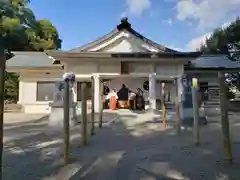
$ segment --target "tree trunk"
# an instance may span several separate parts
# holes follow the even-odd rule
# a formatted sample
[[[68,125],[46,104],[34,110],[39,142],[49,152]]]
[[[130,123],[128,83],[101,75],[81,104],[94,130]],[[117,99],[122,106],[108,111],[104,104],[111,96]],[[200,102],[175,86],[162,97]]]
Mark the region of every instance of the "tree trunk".
[[[4,50],[3,38],[0,34],[0,113],[0,139],[1,137],[0,144],[0,176],[0,180],[2,179],[2,161],[3,143],[3,124],[4,116],[3,118],[4,110],[4,93],[5,75],[5,62],[6,62]]]

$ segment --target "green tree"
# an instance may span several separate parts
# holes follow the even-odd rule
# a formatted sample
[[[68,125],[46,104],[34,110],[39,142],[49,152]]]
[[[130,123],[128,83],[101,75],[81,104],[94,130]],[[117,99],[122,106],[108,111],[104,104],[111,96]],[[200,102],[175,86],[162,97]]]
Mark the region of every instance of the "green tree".
[[[207,54],[227,54],[230,59],[234,61],[240,62],[240,20],[238,17],[236,20],[230,23],[230,25],[224,28],[219,28],[214,31],[209,38],[206,39],[206,44],[201,46],[200,50]],[[240,73],[228,73],[227,75],[226,73],[227,82],[229,86],[234,86],[239,88],[240,90]]]
[[[29,28],[26,30],[27,38],[29,41],[29,46],[30,50],[37,51],[42,51],[48,49],[57,49],[61,48],[61,41],[59,38],[58,32],[57,32],[56,28],[52,25],[50,21],[46,20],[38,20],[37,22],[36,20],[35,27],[33,28]]]
[[[7,58],[11,57],[11,51],[43,51],[49,49],[57,49],[61,48],[61,40],[57,31],[50,21],[46,20],[36,20],[33,11],[27,7],[29,0],[9,0],[10,3],[0,0],[0,35],[4,36],[4,41],[7,57]],[[18,88],[18,75],[14,73],[6,73],[5,90],[5,99],[10,99],[17,100]]]

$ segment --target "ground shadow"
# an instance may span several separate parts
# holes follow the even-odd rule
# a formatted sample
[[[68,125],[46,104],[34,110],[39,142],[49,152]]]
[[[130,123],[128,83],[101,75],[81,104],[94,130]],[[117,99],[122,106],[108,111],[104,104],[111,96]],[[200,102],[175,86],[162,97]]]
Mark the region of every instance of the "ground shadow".
[[[83,148],[80,144],[80,127],[79,125],[71,130],[71,137],[77,136],[71,143],[71,151],[72,163],[78,163],[81,168],[71,176],[70,180],[77,180],[82,179],[113,180],[118,179],[135,180],[143,178],[162,179],[202,179],[211,180],[226,176],[230,179],[240,179],[239,165],[240,161],[240,154],[239,156],[240,144],[238,141],[239,133],[239,129],[235,124],[231,124],[233,143],[234,160],[236,163],[231,167],[223,166],[223,152],[220,125],[217,121],[201,128],[201,147],[194,146],[192,132],[187,131],[183,131],[181,135],[176,135],[176,131],[171,124],[167,124],[167,130],[163,131],[161,121],[155,116],[153,117],[147,114],[119,113],[115,111],[113,120],[106,120],[102,129],[96,128],[96,135],[92,137],[88,136],[88,146]],[[4,179],[19,179],[19,177],[28,180],[42,179],[60,171],[63,165],[59,161],[63,154],[62,133],[51,133],[51,139],[44,130],[44,126],[36,130],[32,130],[39,132],[39,134],[16,138],[10,141],[5,143],[4,154],[4,167],[3,169]],[[105,112],[104,116],[108,117],[112,117],[112,113]],[[22,131],[30,132],[31,126],[27,128],[24,127]],[[9,132],[18,132],[13,127]],[[143,116],[143,120],[139,120],[139,116]],[[19,149],[25,150],[23,153]],[[19,133],[21,129],[19,126]]]
[[[223,162],[222,141],[220,127],[218,126],[207,126],[201,129],[201,146],[198,147],[194,145],[192,137],[189,132],[183,132],[181,136],[175,136],[175,130],[169,129],[164,132],[154,132],[153,129],[151,134],[146,134],[142,136],[133,136],[131,131],[125,127],[127,134],[127,142],[126,140],[122,143],[121,135],[115,128],[114,130],[109,127],[105,127],[103,131],[99,132],[100,137],[105,130],[112,138],[114,135],[115,142],[106,139],[106,142],[111,142],[111,147],[105,150],[103,154],[99,154],[99,157],[104,157],[105,154],[109,154],[116,152],[123,151],[124,155],[119,160],[115,168],[107,173],[99,166],[109,166],[103,162],[99,165],[93,162],[87,174],[81,173],[77,173],[70,180],[80,179],[104,179],[101,175],[105,174],[105,179],[139,179],[145,177],[157,179],[216,179],[218,178],[239,179],[240,175],[237,169],[240,168],[239,161],[240,163],[240,157],[237,152],[240,147],[239,143],[235,142],[233,144],[233,150],[235,162],[233,166],[226,166]],[[149,127],[149,121],[140,125],[144,127]],[[108,145],[103,142],[99,146],[107,147]],[[237,132],[237,129],[233,130],[233,134]],[[97,142],[94,142],[94,147],[97,146]],[[159,129],[161,125],[158,120],[159,125]],[[123,123],[121,127],[125,126]]]

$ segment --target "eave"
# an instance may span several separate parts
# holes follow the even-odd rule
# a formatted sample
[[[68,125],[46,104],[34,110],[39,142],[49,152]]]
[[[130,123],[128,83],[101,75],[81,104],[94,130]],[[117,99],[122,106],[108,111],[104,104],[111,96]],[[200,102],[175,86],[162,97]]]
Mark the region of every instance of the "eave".
[[[87,60],[85,59],[92,60],[98,60],[96,61],[102,60],[106,61],[107,60],[114,60],[122,62],[127,61],[137,61],[141,62],[144,61],[148,62],[150,61],[159,62],[157,61],[162,62],[166,60],[169,62],[169,58],[176,59],[172,62],[183,61],[188,61],[188,58],[195,58],[199,57],[203,53],[199,52],[171,52],[151,53],[118,53],[88,52],[78,52],[80,53],[73,52],[53,51],[46,51],[46,54],[52,57],[56,60],[65,61],[70,60],[74,60],[78,59],[79,61],[82,59]]]
[[[6,67],[6,71],[9,72],[14,72],[29,71],[59,71],[63,70],[63,66],[61,65],[55,65],[57,66],[53,66],[39,67],[23,67],[15,66],[17,67],[12,66],[10,67]]]
[[[223,68],[219,67],[221,68],[184,68],[184,71],[191,73],[197,73],[201,72],[199,73],[204,72],[204,73],[207,72],[217,72],[215,73],[220,72],[240,72],[240,68]]]

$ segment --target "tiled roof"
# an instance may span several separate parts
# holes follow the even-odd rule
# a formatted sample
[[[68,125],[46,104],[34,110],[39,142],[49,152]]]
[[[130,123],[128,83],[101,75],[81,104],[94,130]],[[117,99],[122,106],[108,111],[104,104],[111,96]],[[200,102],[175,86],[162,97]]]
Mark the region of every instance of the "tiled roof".
[[[191,69],[197,69],[195,68],[202,69],[240,69],[240,64],[236,62],[233,61],[226,56],[228,55],[204,55],[200,57],[199,56],[196,60],[192,60],[188,67],[186,68]]]
[[[13,52],[14,56],[11,59],[7,60],[6,65],[8,67],[24,67],[28,68],[37,67],[55,67],[60,65],[54,65],[53,63],[53,59],[52,59],[48,56],[47,56],[45,52]]]

